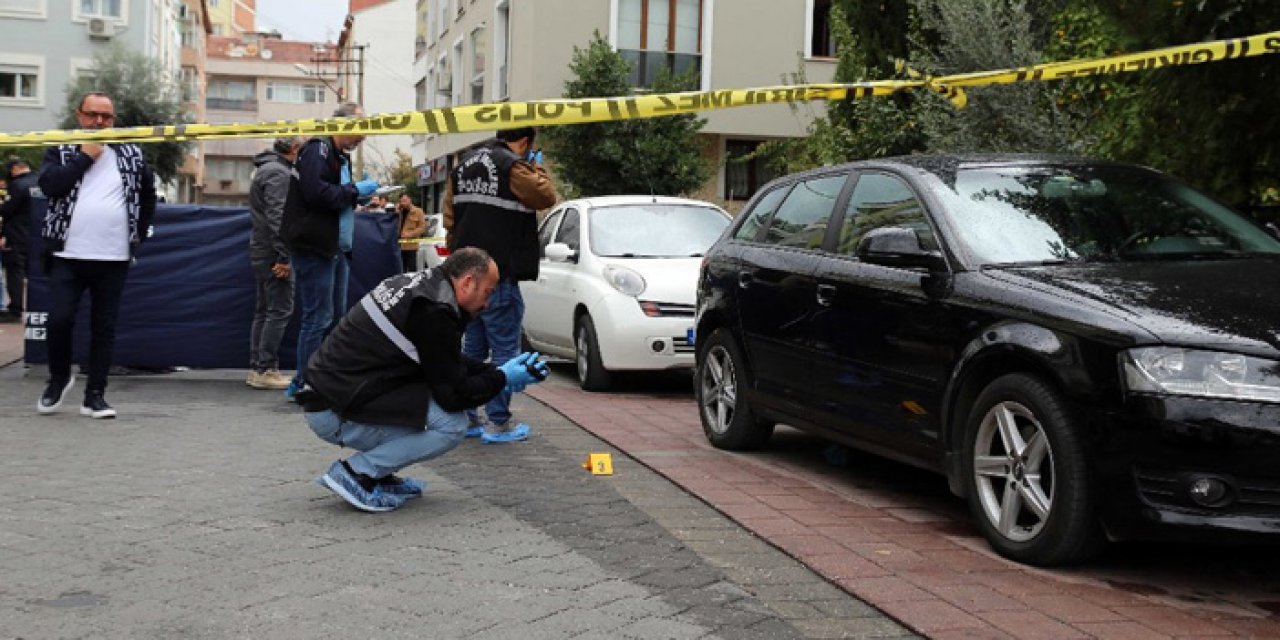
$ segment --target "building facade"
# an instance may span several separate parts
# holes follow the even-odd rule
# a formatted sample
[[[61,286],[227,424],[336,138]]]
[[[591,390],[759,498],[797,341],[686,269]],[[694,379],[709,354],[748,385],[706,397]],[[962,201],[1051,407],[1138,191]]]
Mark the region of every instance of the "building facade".
[[[184,0],[179,13],[179,25],[181,52],[180,80],[185,109],[192,122],[202,123],[206,121],[205,101],[206,83],[206,60],[207,41],[212,29],[207,10],[206,0]],[[204,184],[204,172],[203,141],[191,142],[186,160],[179,169],[177,183],[173,189],[173,200],[177,202],[200,203]]]
[[[232,37],[239,37],[256,32],[256,0],[207,0],[210,19],[212,24],[211,29],[213,35]]]
[[[361,103],[368,114],[405,112],[414,104],[414,78],[411,64],[413,59],[415,30],[415,0],[349,0],[350,20],[339,42],[344,44],[345,56],[351,59],[342,78],[349,86],[347,96]],[[379,135],[368,137],[359,149],[362,168],[373,176],[385,179],[389,167],[394,165],[397,151],[410,155],[413,139],[407,135]]]
[[[160,62],[174,80],[179,77],[181,58],[180,14],[185,3],[181,0],[0,0],[0,127],[9,132],[38,131],[58,128],[66,101],[66,85],[92,65],[93,56],[113,45],[140,52]]]
[[[333,44],[287,41],[274,34],[251,33],[241,38],[211,36],[207,47],[205,109],[209,124],[253,123],[270,121],[331,117],[338,104],[337,87],[323,75],[314,73],[313,69],[331,67],[338,57],[337,47]],[[243,139],[209,140],[204,142],[204,185],[202,201],[209,205],[247,206],[254,155],[271,147],[272,139],[247,138]]]
[[[663,67],[679,72],[693,69],[702,90],[733,89],[785,84],[800,69],[809,82],[830,82],[836,70],[827,27],[830,0],[489,0],[415,0],[416,30],[413,71],[417,110],[478,103],[559,98],[563,94],[574,46],[586,47],[597,30],[634,65],[632,83],[640,89],[649,85]],[[718,171],[695,197],[735,204],[746,200],[770,175],[752,163],[726,162],[726,158],[749,154],[761,141],[806,135],[809,120],[823,108],[793,110],[787,105],[764,105],[706,112],[700,139],[702,149]],[[412,154],[428,210],[438,211],[446,176],[459,150],[492,134],[487,133],[415,136]]]

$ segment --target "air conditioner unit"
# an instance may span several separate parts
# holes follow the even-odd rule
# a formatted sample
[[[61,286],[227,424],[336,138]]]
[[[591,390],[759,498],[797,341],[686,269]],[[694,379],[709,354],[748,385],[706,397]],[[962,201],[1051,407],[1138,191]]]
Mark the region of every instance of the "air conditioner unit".
[[[104,39],[109,39],[115,35],[116,25],[114,22],[101,18],[90,18],[86,24],[88,34],[91,38]]]

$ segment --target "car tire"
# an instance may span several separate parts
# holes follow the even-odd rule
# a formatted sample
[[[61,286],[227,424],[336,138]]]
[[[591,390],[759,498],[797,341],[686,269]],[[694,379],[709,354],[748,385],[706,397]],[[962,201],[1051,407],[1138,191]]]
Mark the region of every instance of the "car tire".
[[[709,337],[700,352],[695,373],[695,396],[704,433],[714,447],[729,450],[747,450],[763,446],[773,434],[775,423],[759,420],[750,407],[744,392],[749,386],[750,375],[741,351],[730,333],[724,329],[717,329]]]
[[[579,320],[575,335],[575,357],[579,382],[582,389],[588,391],[600,391],[608,389],[612,383],[612,375],[602,364],[596,330],[590,316],[584,314]]]
[[[1030,565],[1049,566],[1079,563],[1101,550],[1104,539],[1098,518],[1095,480],[1088,461],[1082,429],[1062,395],[1038,377],[1023,373],[1003,375],[990,383],[978,396],[967,424],[962,461],[969,505],[978,526],[992,547],[1003,556]]]

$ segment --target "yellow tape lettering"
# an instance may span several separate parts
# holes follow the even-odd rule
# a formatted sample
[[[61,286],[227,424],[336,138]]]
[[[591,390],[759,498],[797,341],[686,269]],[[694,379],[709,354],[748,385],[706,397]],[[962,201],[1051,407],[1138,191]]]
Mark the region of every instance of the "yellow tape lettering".
[[[1265,39],[1264,44],[1265,49],[1269,52],[1280,52],[1280,37],[1269,37]]]
[[[558,103],[551,103],[549,104],[541,104],[537,105],[537,112],[539,117],[545,119],[559,119],[563,114],[565,106]]]
[[[1192,63],[1211,62],[1215,60],[1215,55],[1213,50],[1209,48],[1199,48],[1189,53],[1189,61]]]
[[[381,123],[382,127],[388,130],[401,130],[407,128],[411,122],[411,118],[409,114],[389,114],[382,116]]]
[[[662,103],[654,108],[655,113],[667,113],[678,110],[679,108],[675,101],[668,97],[663,95],[654,96]]]

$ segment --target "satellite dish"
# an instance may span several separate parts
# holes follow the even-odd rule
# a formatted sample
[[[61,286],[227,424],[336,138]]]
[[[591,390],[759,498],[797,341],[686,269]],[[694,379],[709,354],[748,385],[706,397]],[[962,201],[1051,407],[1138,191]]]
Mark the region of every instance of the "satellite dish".
[[[264,48],[260,53],[260,57],[265,60],[270,60],[273,56],[273,51]]]

